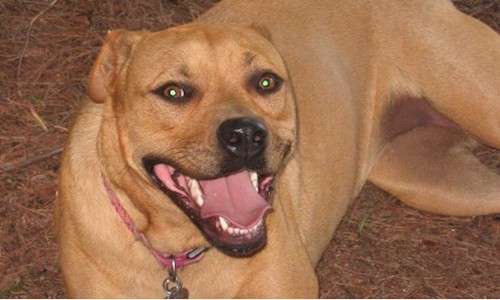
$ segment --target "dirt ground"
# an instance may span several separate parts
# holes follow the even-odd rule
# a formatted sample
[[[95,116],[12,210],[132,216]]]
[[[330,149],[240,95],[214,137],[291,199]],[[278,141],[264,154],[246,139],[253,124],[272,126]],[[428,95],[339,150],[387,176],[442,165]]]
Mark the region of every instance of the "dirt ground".
[[[116,28],[156,30],[189,21],[217,1],[210,0],[130,1],[106,0],[99,1],[58,0],[1,0],[0,8],[0,298],[60,298],[64,296],[60,274],[57,266],[52,214],[61,151],[73,113],[86,92],[87,74],[107,31]],[[323,298],[500,298],[500,215],[463,218],[437,216],[409,208],[369,183],[351,206],[317,268]],[[498,31],[500,27],[500,0],[461,0],[454,2],[461,10],[482,20]],[[500,151],[482,146],[476,153],[490,167],[500,172]]]

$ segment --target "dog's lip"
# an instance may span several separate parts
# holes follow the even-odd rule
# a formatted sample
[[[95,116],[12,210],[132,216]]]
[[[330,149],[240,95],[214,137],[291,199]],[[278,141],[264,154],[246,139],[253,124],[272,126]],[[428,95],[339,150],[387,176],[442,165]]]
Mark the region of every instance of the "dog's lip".
[[[251,254],[262,248],[265,243],[265,225],[264,221],[267,214],[271,209],[269,202],[274,176],[259,176],[254,172],[244,170],[214,179],[209,180],[203,179],[197,180],[184,175],[172,166],[164,162],[156,160],[145,160],[145,167],[153,181],[187,214],[214,246],[229,254],[238,256]],[[207,195],[207,193],[223,193],[236,194],[237,198],[233,195],[224,195],[221,200],[217,195]],[[234,186],[240,184],[244,187]]]

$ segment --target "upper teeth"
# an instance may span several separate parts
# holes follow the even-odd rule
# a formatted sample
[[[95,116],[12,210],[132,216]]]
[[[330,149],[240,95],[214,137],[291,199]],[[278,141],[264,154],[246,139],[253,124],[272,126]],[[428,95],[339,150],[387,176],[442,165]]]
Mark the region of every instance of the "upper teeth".
[[[259,190],[258,187],[258,174],[255,172],[250,172],[250,177],[252,184],[258,193]]]
[[[193,179],[189,179],[188,185],[189,185],[190,192],[193,198],[199,207],[203,206],[204,202],[204,200],[202,192],[199,184],[197,180]]]

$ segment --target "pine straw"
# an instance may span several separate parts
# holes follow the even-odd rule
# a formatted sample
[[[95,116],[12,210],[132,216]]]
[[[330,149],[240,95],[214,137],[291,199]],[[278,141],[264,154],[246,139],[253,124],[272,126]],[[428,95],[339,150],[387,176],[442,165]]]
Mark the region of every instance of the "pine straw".
[[[57,268],[53,229],[52,208],[56,190],[60,153],[74,109],[85,94],[88,72],[107,31],[118,28],[156,30],[188,21],[212,5],[216,0],[128,1],[79,1],[75,0],[55,1],[54,7],[49,7],[53,1],[3,0],[0,4],[0,194],[0,297],[39,298],[63,297],[62,282]],[[323,297],[499,297],[500,260],[499,217],[452,218],[436,216],[405,207],[399,201],[368,184],[352,205],[318,267]],[[499,0],[458,1],[458,7],[475,17],[480,18],[498,31],[500,27]],[[497,150],[484,147],[476,152],[492,168],[499,168],[500,155]],[[359,233],[359,225],[364,222],[364,226]]]

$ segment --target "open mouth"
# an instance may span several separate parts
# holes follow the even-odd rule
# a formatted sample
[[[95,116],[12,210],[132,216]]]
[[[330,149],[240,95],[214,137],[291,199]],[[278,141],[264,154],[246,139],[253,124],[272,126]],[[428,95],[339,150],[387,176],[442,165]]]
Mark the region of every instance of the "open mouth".
[[[207,239],[215,246],[229,255],[238,256],[245,256],[253,254],[264,246],[266,241],[266,233],[264,220],[271,207],[269,200],[272,190],[273,176],[262,176],[253,171],[243,170],[221,177],[209,180],[197,180],[181,173],[173,167],[165,163],[151,160],[145,160],[144,165],[151,178],[191,219],[199,228]]]

